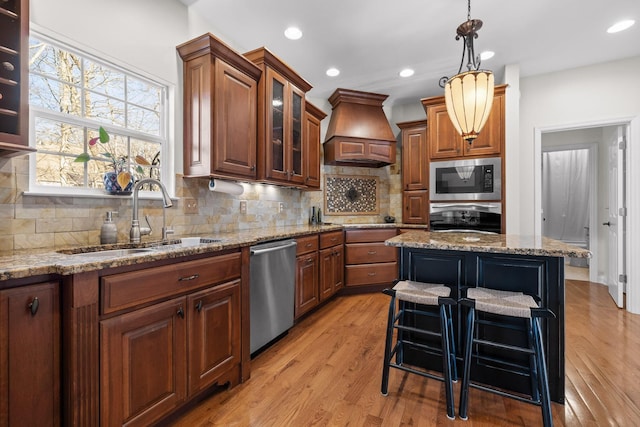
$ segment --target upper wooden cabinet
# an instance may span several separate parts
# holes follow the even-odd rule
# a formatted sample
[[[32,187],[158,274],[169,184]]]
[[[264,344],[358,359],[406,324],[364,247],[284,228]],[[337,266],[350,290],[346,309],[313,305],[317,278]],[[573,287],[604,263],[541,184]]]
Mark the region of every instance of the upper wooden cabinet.
[[[28,68],[29,0],[0,1],[0,157],[8,157],[25,154],[36,150],[29,147],[28,128]]]
[[[320,160],[321,134],[321,121],[328,115],[317,107],[306,101],[304,140],[303,152],[306,152],[304,160],[305,164],[305,179],[304,183],[308,189],[320,189]]]
[[[500,85],[495,88],[494,99],[490,115],[484,127],[477,138],[470,144],[458,134],[449,117],[445,105],[444,96],[426,98],[421,100],[427,115],[428,130],[427,135],[430,160],[474,156],[498,156],[503,153],[505,140],[504,119],[505,92],[507,85]]]
[[[257,65],[263,73],[259,83],[258,98],[258,179],[268,181],[304,186],[306,178],[306,167],[304,159],[309,156],[305,151],[305,93],[313,87],[286,64],[267,49],[263,47],[243,54],[245,57]]]
[[[257,178],[257,105],[258,83],[262,70],[211,34],[205,34],[176,47],[183,61],[184,98],[184,176],[188,177]]]
[[[404,191],[413,190],[428,190],[428,184],[429,172],[427,138],[427,121],[418,121],[399,123],[396,125],[401,129],[402,151],[402,179]]]

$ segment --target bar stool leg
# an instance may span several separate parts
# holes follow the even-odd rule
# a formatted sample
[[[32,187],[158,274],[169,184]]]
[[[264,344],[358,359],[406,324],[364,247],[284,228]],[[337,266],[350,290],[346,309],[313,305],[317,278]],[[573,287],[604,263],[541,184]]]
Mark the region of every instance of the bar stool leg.
[[[468,420],[468,403],[469,393],[470,373],[473,337],[475,324],[475,310],[472,306],[468,308],[466,331],[464,357],[464,363],[462,375],[462,380],[459,413],[459,417],[464,420]]]
[[[447,305],[446,308],[448,317],[447,322],[450,346],[449,347],[450,363],[452,367],[452,372],[451,377],[453,382],[457,382],[458,378],[456,356],[456,350],[453,327],[453,323],[452,310],[450,305]]]
[[[534,349],[534,353],[530,355],[530,373],[531,391],[531,395],[533,400],[540,400],[540,396],[539,373],[537,363],[537,355],[535,352],[535,338],[534,334],[533,325],[534,319],[527,319],[527,323],[528,331],[527,335],[528,337],[529,348]]]
[[[383,365],[382,380],[381,391],[382,395],[387,396],[388,392],[389,372],[390,368],[389,364],[391,359],[391,349],[392,345],[394,324],[395,314],[395,295],[391,295],[391,299],[389,307],[387,328],[386,335],[385,349]]]
[[[445,305],[441,303],[440,308],[441,334],[442,334],[441,340],[442,350],[443,370],[445,387],[445,391],[447,410],[447,417],[452,420],[455,419],[455,412],[453,395],[451,358],[450,351],[451,347],[449,331],[449,319]]]
[[[540,379],[539,383],[541,395],[541,403],[543,419],[543,424],[545,427],[549,427],[553,426],[550,398],[548,383],[548,377],[545,360],[544,351],[539,322],[539,318],[532,318],[532,325],[536,357]]]

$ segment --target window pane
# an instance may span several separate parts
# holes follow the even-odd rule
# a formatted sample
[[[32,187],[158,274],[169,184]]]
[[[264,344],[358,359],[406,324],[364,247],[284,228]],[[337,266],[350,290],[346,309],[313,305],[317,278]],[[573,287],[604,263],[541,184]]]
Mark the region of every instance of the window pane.
[[[36,156],[36,162],[37,168],[36,179],[37,183],[41,185],[61,187],[84,187],[84,163],[78,163],[73,161],[75,157],[62,156],[50,154],[38,153]]]
[[[130,105],[128,109],[128,114],[127,127],[130,129],[140,131],[152,135],[160,136],[160,118],[158,113],[145,109]]]
[[[137,156],[143,157],[145,161],[151,165],[140,165],[134,162],[134,166],[136,170],[136,177],[148,177],[160,179],[161,148],[160,144],[135,139],[131,139],[131,152],[133,159]]]
[[[29,103],[33,106],[41,107],[52,111],[61,112],[77,116],[81,116],[81,105],[79,89],[77,87],[62,83],[36,75],[30,75]]]
[[[89,60],[85,60],[85,88],[113,97],[123,100],[125,99],[124,93],[125,85],[125,77],[123,73]]]
[[[79,85],[81,81],[81,61],[80,57],[69,52],[64,51],[32,37],[30,40],[30,71],[40,73],[72,84]]]
[[[151,110],[158,111],[160,110],[161,103],[162,91],[160,87],[156,86],[134,78],[127,78],[127,101],[137,105]]]
[[[107,123],[125,127],[125,103],[118,100],[94,93],[87,93],[87,98],[86,102],[87,106],[86,113],[86,117],[95,119],[103,123]]]
[[[84,128],[64,123],[57,122],[46,119],[40,117],[36,117],[35,133],[36,137],[36,147],[38,151],[44,151],[54,153],[64,153],[76,156],[84,152],[85,143],[84,142]]]

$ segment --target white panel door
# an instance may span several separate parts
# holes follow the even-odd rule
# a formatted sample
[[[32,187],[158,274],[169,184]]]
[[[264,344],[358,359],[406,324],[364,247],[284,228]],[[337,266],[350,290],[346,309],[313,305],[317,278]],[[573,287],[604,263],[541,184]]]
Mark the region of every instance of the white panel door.
[[[613,138],[609,143],[609,186],[608,221],[602,224],[608,226],[608,266],[607,283],[610,294],[618,307],[623,307],[624,303],[624,283],[620,281],[621,275],[624,274],[624,221],[625,217],[620,215],[621,210],[624,206],[624,149],[620,149],[624,142],[625,128],[621,126],[618,130],[617,138]]]

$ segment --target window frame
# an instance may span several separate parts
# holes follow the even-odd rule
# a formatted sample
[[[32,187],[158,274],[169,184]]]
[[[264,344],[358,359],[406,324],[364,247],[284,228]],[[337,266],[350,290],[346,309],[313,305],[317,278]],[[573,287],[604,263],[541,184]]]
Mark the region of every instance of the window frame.
[[[161,87],[160,135],[156,136],[90,118],[76,116],[29,105],[29,146],[36,149],[36,138],[35,123],[37,118],[63,122],[82,127],[97,129],[102,126],[109,132],[132,138],[139,138],[160,144],[161,158],[160,171],[162,182],[170,195],[175,196],[174,151],[174,113],[175,86],[161,79],[116,59],[110,58],[103,54],[92,53],[90,48],[80,47],[77,42],[60,40],[49,36],[45,33],[32,28],[28,37],[33,37],[46,42],[60,49],[113,69],[130,77]],[[36,152],[29,154],[29,178],[28,191],[23,192],[26,195],[60,196],[102,198],[129,198],[132,196],[116,196],[108,194],[102,189],[50,186],[38,184],[36,180],[37,175]],[[139,195],[143,198],[161,198],[159,191],[141,191]]]

